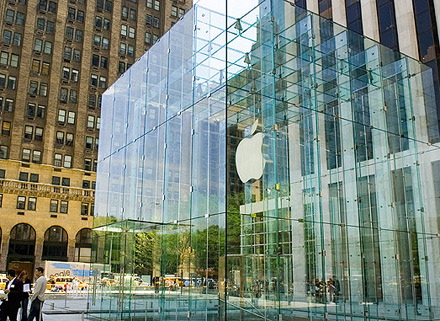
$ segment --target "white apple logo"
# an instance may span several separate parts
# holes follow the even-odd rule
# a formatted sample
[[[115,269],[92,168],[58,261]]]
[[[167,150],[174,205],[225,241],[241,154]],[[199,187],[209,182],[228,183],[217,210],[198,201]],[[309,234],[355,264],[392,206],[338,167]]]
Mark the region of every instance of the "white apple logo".
[[[244,138],[239,144],[237,148],[235,158],[237,171],[240,178],[243,183],[247,183],[250,179],[257,180],[262,176],[264,169],[266,161],[263,156],[262,149],[264,133],[259,133],[253,135],[258,125],[258,120],[256,120],[251,128],[251,138]]]

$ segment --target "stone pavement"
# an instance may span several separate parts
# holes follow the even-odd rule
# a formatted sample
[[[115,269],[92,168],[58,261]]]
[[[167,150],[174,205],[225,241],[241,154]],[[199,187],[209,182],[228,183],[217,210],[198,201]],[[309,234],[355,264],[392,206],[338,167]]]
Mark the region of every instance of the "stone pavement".
[[[88,320],[86,314],[83,315],[82,312],[86,310],[87,304],[87,297],[76,298],[74,297],[67,297],[67,299],[65,295],[60,295],[57,297],[48,298],[45,302],[43,308],[43,321],[77,321]]]

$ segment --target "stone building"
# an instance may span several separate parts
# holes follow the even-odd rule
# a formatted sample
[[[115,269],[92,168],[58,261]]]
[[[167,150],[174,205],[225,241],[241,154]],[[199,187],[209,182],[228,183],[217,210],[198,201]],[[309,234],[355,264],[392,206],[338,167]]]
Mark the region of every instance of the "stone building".
[[[1,126],[0,145],[0,225],[1,237],[0,272],[11,266],[31,270],[43,260],[74,261],[89,261],[90,255],[92,219],[94,209],[94,193],[101,106],[101,94],[145,52],[168,29],[187,11],[191,4],[189,0],[124,0],[120,1],[100,0],[71,0],[67,1],[47,0],[34,1],[22,0],[0,0],[1,37],[0,48],[0,119]]]

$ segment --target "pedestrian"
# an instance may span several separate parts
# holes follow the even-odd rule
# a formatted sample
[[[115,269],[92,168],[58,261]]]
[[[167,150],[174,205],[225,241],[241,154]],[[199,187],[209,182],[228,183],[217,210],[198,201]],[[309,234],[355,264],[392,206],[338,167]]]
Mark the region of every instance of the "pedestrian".
[[[335,287],[333,278],[330,278],[327,282],[327,286],[329,294],[329,299],[330,303],[335,303]]]
[[[15,270],[7,270],[7,276],[8,282],[6,283],[4,293],[7,294],[6,298],[2,300],[0,316],[0,321],[6,321],[8,316],[10,321],[16,321],[19,308],[23,293],[23,282],[16,278],[16,274]]]
[[[21,303],[21,321],[27,321],[27,312],[28,308],[29,294],[31,290],[31,283],[32,283],[28,276],[28,271],[24,270],[19,274],[18,278],[23,284],[23,289]]]
[[[335,304],[338,300],[340,295],[341,288],[339,280],[335,277],[337,276],[333,276],[333,283],[335,287],[335,290],[334,295],[335,293],[334,299]]]
[[[42,320],[42,306],[44,302],[45,298],[45,294],[47,281],[44,275],[44,267],[37,267],[35,273],[37,279],[34,286],[34,291],[31,297],[31,305],[30,312],[28,317],[28,321],[33,321],[34,317],[38,321]]]

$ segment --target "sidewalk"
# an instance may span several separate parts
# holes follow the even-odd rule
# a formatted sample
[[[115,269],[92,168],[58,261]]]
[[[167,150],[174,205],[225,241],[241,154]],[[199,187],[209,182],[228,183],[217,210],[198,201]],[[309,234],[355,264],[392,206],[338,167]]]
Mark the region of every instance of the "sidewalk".
[[[44,303],[43,310],[43,321],[59,321],[60,319],[64,321],[76,321],[87,320],[87,314],[82,315],[82,312],[86,310],[87,304],[87,297],[77,298],[67,296],[67,300],[65,295],[60,296],[47,299]]]

